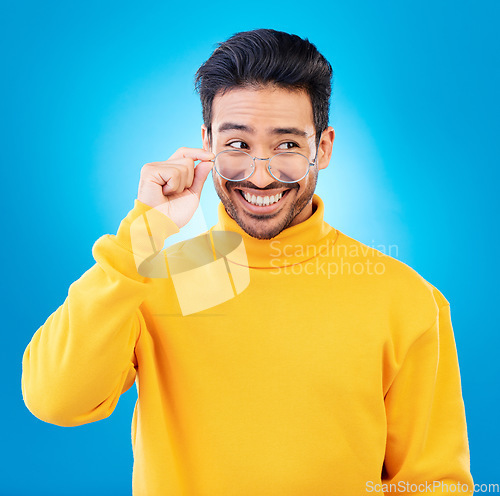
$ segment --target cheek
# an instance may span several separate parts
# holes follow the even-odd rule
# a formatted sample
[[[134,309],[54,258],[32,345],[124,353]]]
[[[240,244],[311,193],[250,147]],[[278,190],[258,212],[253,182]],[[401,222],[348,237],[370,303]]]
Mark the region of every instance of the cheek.
[[[223,195],[229,196],[229,192],[226,186],[226,180],[225,182],[213,168],[212,170],[212,176],[215,188],[220,191],[221,191],[225,194]]]
[[[308,187],[310,183],[313,178],[310,171],[306,177],[298,183],[299,185],[299,192],[301,193],[308,188]]]
[[[303,192],[309,192],[310,189],[314,189],[314,188],[316,181],[316,177],[317,173],[316,171],[311,169],[307,175],[303,180],[298,183],[299,184],[298,193],[296,194],[301,195],[305,193]]]

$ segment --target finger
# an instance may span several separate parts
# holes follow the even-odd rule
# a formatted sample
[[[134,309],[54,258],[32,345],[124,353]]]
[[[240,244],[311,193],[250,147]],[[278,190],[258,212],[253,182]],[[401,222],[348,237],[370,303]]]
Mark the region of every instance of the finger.
[[[198,196],[199,199],[203,186],[213,166],[213,162],[201,161],[195,168],[194,173],[194,177],[192,185],[189,189]]]
[[[162,192],[164,196],[175,194],[181,186],[181,180],[179,176],[175,176],[169,178],[162,187]]]
[[[182,175],[184,180],[183,181],[185,188],[189,188],[193,182],[195,162],[192,158],[175,158],[165,161],[161,162],[157,162],[150,164],[156,167],[160,168],[177,169]],[[168,189],[169,193],[180,192]]]
[[[187,173],[186,169],[182,168],[172,167],[166,168],[160,167],[158,170],[158,182],[162,187],[162,191],[164,195],[174,194],[178,192],[182,192],[186,187],[186,181]]]
[[[187,188],[191,187],[191,186],[193,182],[195,173],[195,168],[194,163],[193,161],[193,165],[186,168],[186,186]]]
[[[168,160],[183,158],[189,158],[195,160],[211,160],[216,156],[212,152],[202,149],[198,148],[194,148],[180,147]]]

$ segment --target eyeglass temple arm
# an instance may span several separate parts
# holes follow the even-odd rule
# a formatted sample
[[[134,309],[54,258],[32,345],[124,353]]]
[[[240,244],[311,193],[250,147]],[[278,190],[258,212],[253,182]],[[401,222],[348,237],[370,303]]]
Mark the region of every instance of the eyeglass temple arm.
[[[310,165],[316,165],[317,158],[319,149],[319,144],[321,141],[322,132],[321,131],[319,140],[317,140],[316,147],[316,151],[314,159],[314,161],[308,165],[312,166]]]

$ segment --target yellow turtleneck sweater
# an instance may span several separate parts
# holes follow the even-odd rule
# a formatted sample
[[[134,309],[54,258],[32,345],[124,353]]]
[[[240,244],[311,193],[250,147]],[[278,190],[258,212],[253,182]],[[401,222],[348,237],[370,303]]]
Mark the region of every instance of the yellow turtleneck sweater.
[[[459,371],[448,300],[407,265],[351,238],[325,223],[323,201],[315,194],[313,216],[266,241],[249,237],[219,205],[219,223],[207,234],[161,251],[164,239],[179,230],[171,220],[137,200],[115,235],[104,235],[93,246],[95,265],[70,286],[67,299],[34,335],[23,356],[22,393],[27,406],[40,420],[63,426],[74,426],[103,419],[112,414],[121,394],[136,383],[138,396],[132,422],[132,441],[134,457],[133,488],[134,496],[356,496],[366,494],[419,494],[434,489],[433,494],[449,494],[451,485],[459,486],[462,494],[473,494],[466,426]]]

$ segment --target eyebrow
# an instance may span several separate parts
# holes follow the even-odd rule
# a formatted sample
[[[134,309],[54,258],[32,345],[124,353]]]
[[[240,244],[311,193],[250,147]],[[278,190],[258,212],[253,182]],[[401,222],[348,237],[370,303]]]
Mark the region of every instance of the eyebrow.
[[[242,124],[235,123],[231,122],[225,122],[220,125],[218,129],[220,133],[227,131],[234,131],[232,130],[243,131],[254,135],[255,131],[253,127]],[[295,127],[284,127],[282,128],[272,128],[270,131],[271,134],[276,135],[294,135],[302,137],[307,137],[309,134],[302,130]]]

